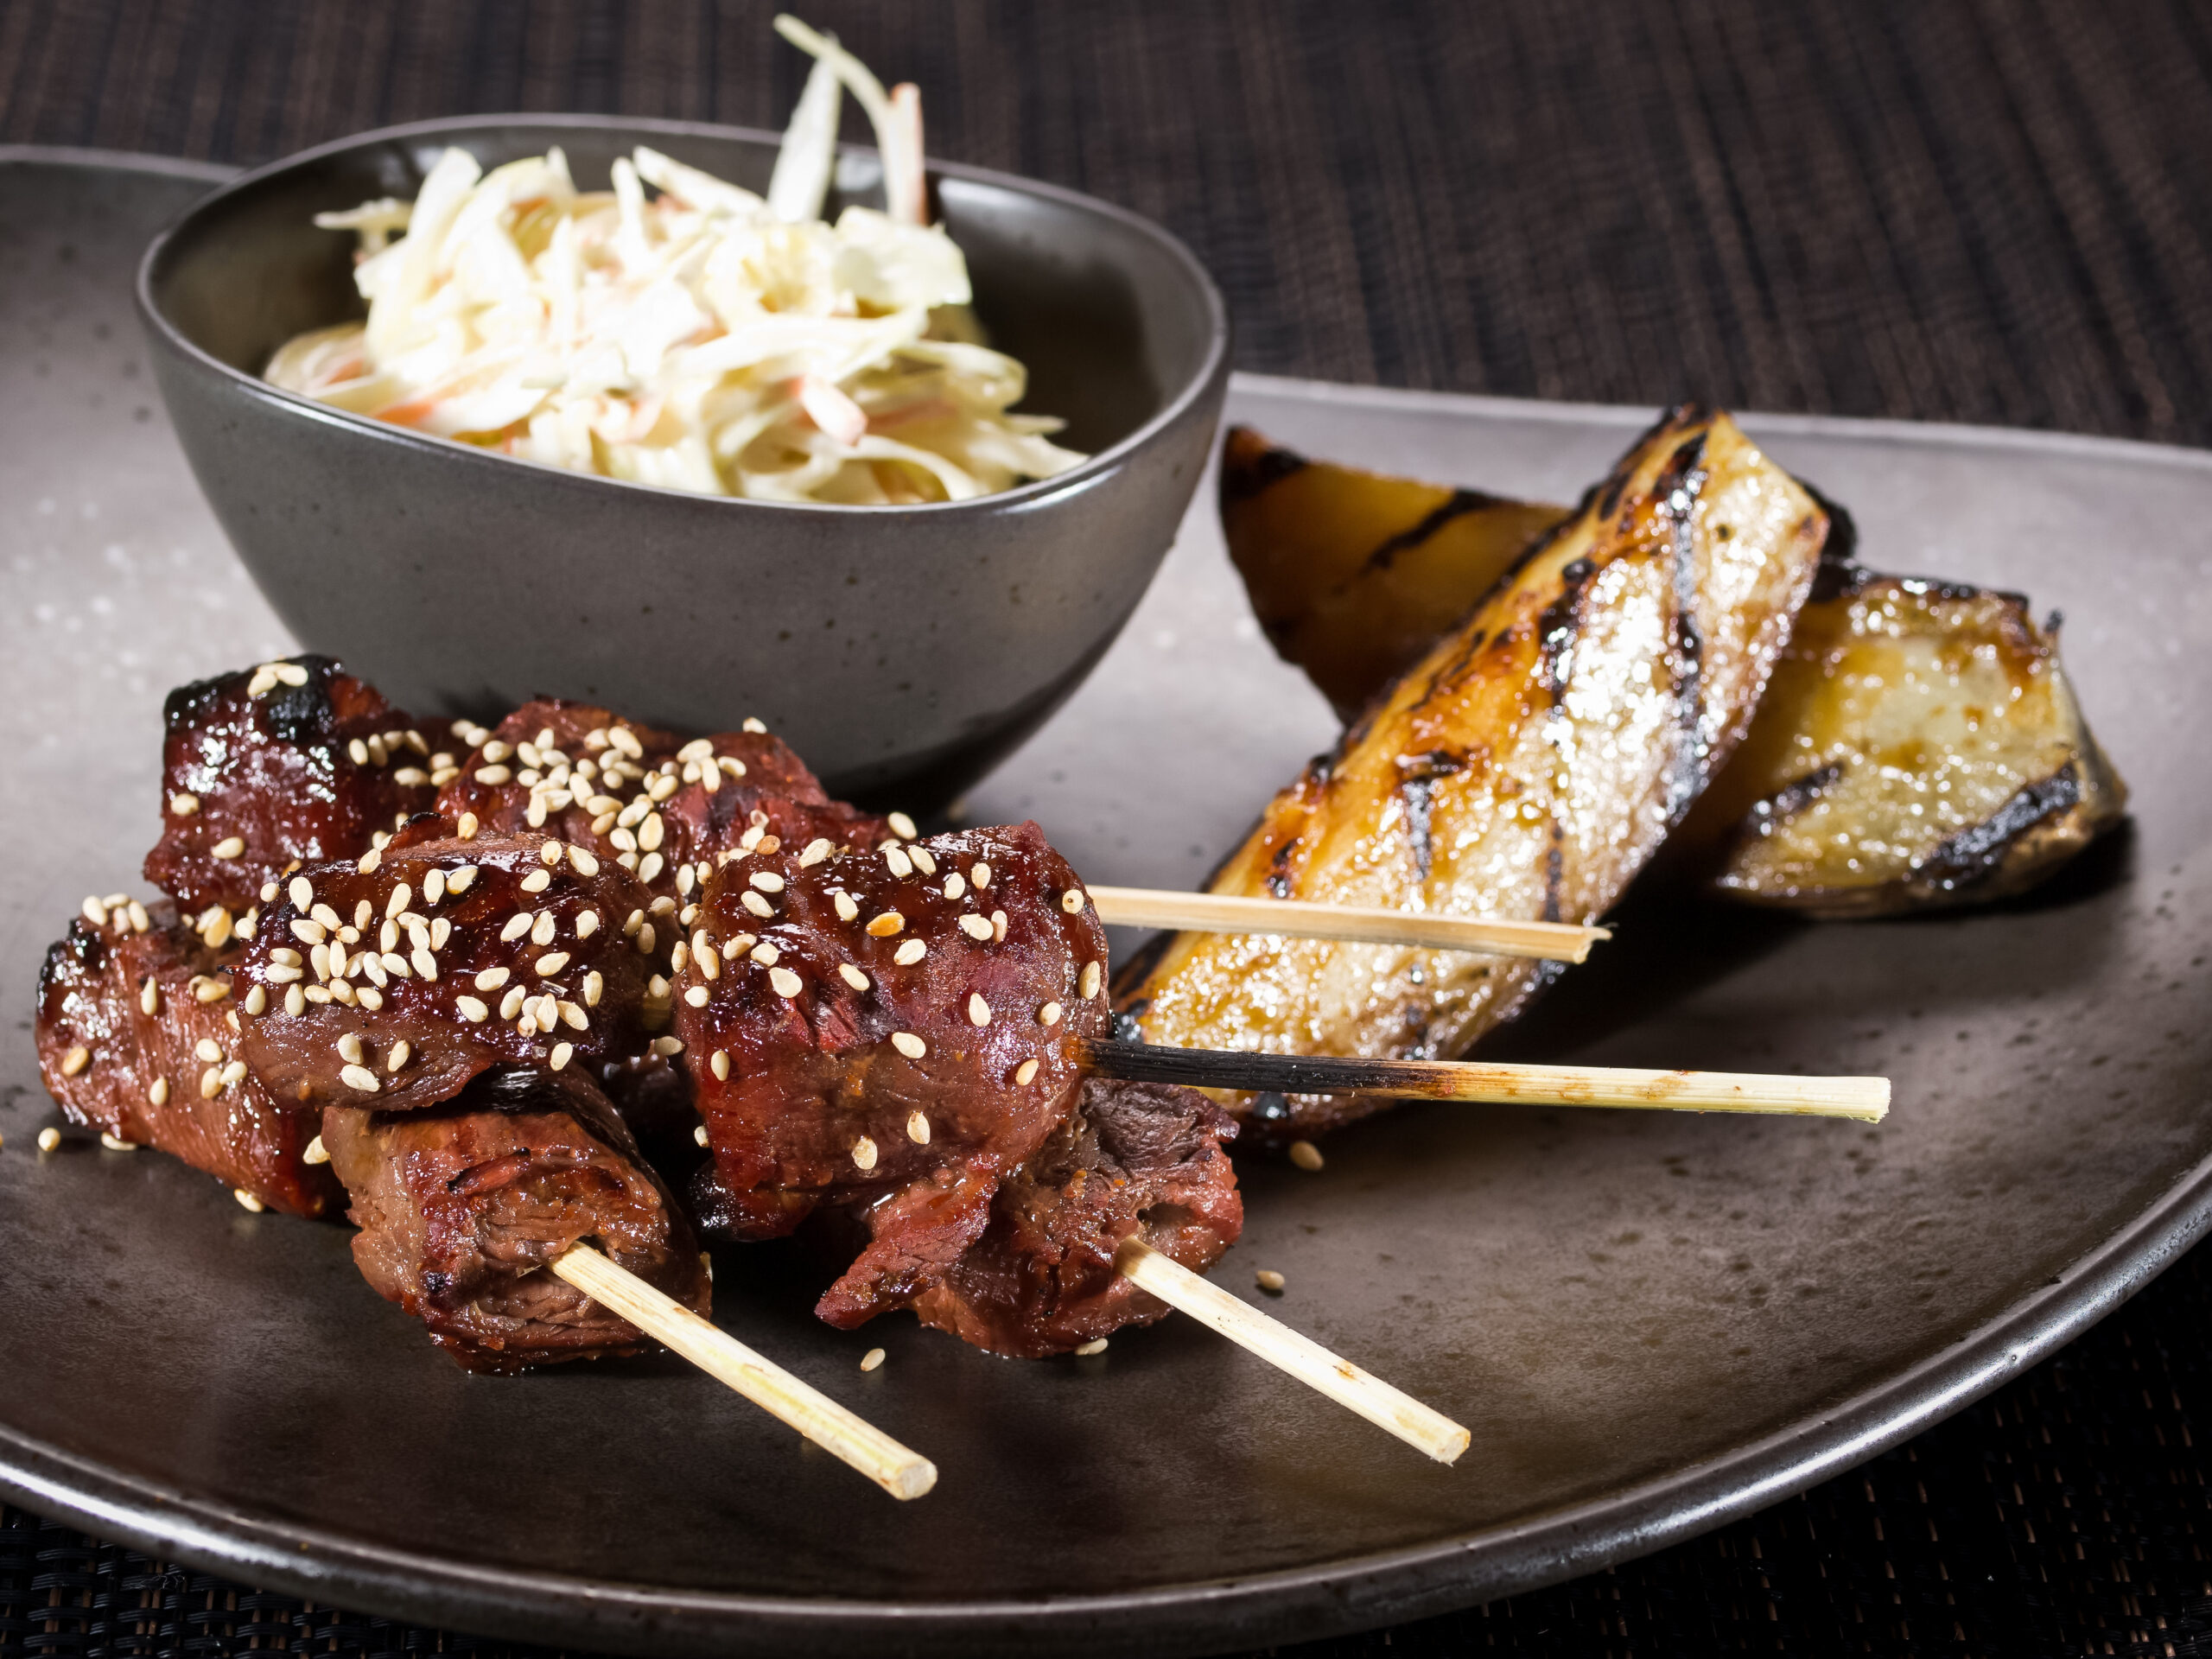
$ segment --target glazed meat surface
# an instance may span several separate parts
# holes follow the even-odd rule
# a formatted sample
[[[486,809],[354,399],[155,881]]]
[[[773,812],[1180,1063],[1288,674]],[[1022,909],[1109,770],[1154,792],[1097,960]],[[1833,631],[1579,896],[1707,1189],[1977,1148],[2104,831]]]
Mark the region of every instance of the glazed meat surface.
[[[1236,1135],[1235,1122],[1205,1096],[1188,1089],[1091,1078],[1082,1086],[1077,1107],[1023,1166],[998,1187],[983,1233],[944,1278],[916,1298],[912,1306],[921,1320],[993,1352],[1028,1358],[1064,1352],[1128,1325],[1153,1323],[1170,1309],[1114,1271],[1119,1243],[1134,1235],[1194,1272],[1205,1272],[1239,1236],[1243,1217],[1231,1165],[1220,1143]]]
[[[715,1158],[699,1208],[721,1230],[751,1238],[782,1234],[824,1202],[867,1207],[872,1241],[817,1311],[847,1327],[906,1301],[946,1272],[982,1231],[998,1180],[1028,1159],[1066,1116],[1081,1080],[1070,1039],[1104,1033],[1104,932],[1077,880],[1033,823],[950,835],[866,852],[837,850],[829,842],[736,857],[715,873],[676,968],[675,1027]]]
[[[363,861],[315,865],[295,874],[262,917],[243,974],[265,997],[265,1012],[246,1022],[245,1058],[277,1098],[314,1107],[372,1104],[386,1112],[429,1107],[454,1096],[471,1077],[497,1064],[591,1066],[639,1053],[666,1005],[648,999],[668,942],[649,931],[653,901],[626,869],[545,835],[447,836],[441,821],[425,816]]]
[[[315,1116],[284,1108],[267,1093],[240,1057],[241,1000],[232,990],[238,951],[213,952],[164,905],[155,906],[143,931],[118,908],[105,927],[81,918],[49,950],[39,978],[36,1046],[45,1084],[72,1121],[124,1141],[167,1152],[273,1209],[308,1217],[335,1213],[341,1194],[327,1167],[306,1164],[302,1156],[316,1131]]]
[[[642,1334],[543,1267],[574,1243],[587,1240],[619,1264],[702,1315],[709,1312],[710,1284],[691,1232],[606,1098],[581,1072],[503,1068],[479,1075],[456,1099],[434,1109],[402,1113],[334,1107],[323,1114],[322,1140],[351,1200],[356,1261],[373,1289],[423,1322],[433,1340],[467,1370],[505,1372],[552,1361],[632,1353],[645,1344]]]
[[[1815,499],[1722,415],[1686,406],[1645,435],[1573,514],[1535,545],[1465,620],[1395,683],[1335,748],[1277,797],[1211,884],[1220,893],[1519,919],[1594,922],[1614,905],[1740,741],[1814,578],[1829,522]],[[1385,945],[1184,933],[1131,976],[1124,1006],[1147,1040],[1188,1046],[1365,1057],[1451,1058],[1514,1013],[1554,971],[1552,965]],[[1260,1134],[1288,1137],[1327,1128],[1388,1103],[1370,1097],[1268,1097],[1238,1103]]]
[[[262,889],[293,865],[359,856],[406,817],[429,808],[455,757],[451,729],[445,722],[417,721],[390,706],[377,690],[324,657],[303,656],[180,687],[164,703],[162,836],[144,862],[143,874],[191,914],[217,906],[240,916],[259,904]]]
[[[478,741],[438,797],[439,811],[456,825],[472,813],[483,830],[507,835],[543,830],[630,868],[655,893],[691,902],[703,886],[716,855],[776,843],[797,849],[821,836],[840,845],[873,845],[892,836],[886,822],[833,801],[793,751],[753,723],[746,729],[688,741],[587,704],[545,699],[517,709],[494,732],[464,734]]]

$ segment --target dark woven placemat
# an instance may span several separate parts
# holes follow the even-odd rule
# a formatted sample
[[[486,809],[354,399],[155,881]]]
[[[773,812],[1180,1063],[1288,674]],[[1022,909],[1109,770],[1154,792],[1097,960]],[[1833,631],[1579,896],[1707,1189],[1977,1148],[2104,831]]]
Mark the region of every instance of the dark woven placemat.
[[[1818,1],[1766,7],[1702,0],[1663,9],[1587,0],[1382,6],[1334,1],[1063,5],[806,2],[878,69],[925,87],[931,154],[1071,183],[1161,219],[1193,245],[1230,296],[1243,367],[1359,381],[1656,405],[1686,392],[1741,407],[2026,424],[2206,444],[2212,433],[2212,12],[2202,4]],[[1304,1655],[1862,1653],[2212,1655],[2206,1466],[2192,1421],[2212,1376],[2212,1269],[2200,1253],[2056,1359],[1904,1448],[1751,1520],[1618,1570],[1450,1618],[1296,1650]],[[767,34],[773,5],[704,1],[243,4],[203,0],[46,0],[0,7],[0,139],[255,161],[373,124],[464,111],[569,108],[779,125],[803,67]],[[0,1522],[0,1652],[69,1654],[512,1650],[256,1593],[8,1512]]]

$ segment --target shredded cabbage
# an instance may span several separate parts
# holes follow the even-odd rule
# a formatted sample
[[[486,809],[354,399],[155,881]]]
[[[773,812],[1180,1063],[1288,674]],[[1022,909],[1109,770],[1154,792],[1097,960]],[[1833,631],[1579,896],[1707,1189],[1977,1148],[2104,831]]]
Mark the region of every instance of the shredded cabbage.
[[[817,60],[786,132],[767,200],[642,146],[613,164],[611,192],[578,192],[560,149],[485,172],[466,150],[445,150],[410,204],[387,198],[315,220],[359,236],[355,281],[368,306],[367,321],[306,333],[279,348],[264,372],[270,383],[351,411],[512,455],[632,481],[756,499],[875,505],[969,499],[1064,472],[1086,457],[1049,442],[1060,420],[1009,411],[1027,391],[1024,365],[982,343],[962,251],[926,218],[918,92],[906,85],[889,92],[833,40],[779,16],[778,31]],[[820,218],[832,173],[841,95],[850,90],[876,125],[890,212],[849,206],[832,226]]]

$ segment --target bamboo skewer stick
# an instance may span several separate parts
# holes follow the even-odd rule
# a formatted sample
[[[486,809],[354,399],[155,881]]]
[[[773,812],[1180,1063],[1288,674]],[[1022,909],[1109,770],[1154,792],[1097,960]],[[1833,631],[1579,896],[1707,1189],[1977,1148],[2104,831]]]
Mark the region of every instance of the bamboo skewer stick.
[[[620,1267],[589,1245],[575,1244],[549,1264],[554,1273],[742,1395],[901,1500],[917,1498],[931,1490],[938,1474],[933,1464]]]
[[[1091,885],[1085,889],[1103,922],[1124,925],[1408,945],[1421,948],[1575,963],[1585,961],[1592,944],[1611,938],[1609,929],[1567,924],[1484,918],[1309,902]]]
[[[1309,1094],[1367,1094],[1474,1102],[1719,1112],[1790,1114],[1879,1122],[1889,1110],[1890,1080],[1878,1077],[1817,1077],[1450,1061],[1348,1058],[1160,1046],[1084,1038],[1077,1044],[1084,1065],[1101,1076],[1191,1086]]]
[[[1116,1268],[1134,1283],[1441,1463],[1452,1464],[1468,1448],[1470,1431],[1206,1280],[1133,1236],[1122,1243],[1116,1254]]]

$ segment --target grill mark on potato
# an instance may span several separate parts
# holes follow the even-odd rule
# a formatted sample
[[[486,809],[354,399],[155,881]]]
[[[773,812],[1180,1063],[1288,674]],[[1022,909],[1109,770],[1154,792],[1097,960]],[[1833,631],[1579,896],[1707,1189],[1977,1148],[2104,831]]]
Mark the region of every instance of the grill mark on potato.
[[[1431,825],[1431,805],[1434,782],[1465,769],[1466,756],[1440,748],[1420,755],[1398,757],[1397,765],[1402,777],[1395,791],[1403,802],[1417,884],[1427,884],[1433,868],[1433,839]]]
[[[2070,760],[2050,777],[2021,787],[1987,818],[1954,835],[1932,851],[1914,871],[1914,879],[1948,892],[1985,880],[1999,867],[2011,844],[2044,820],[2071,809],[2080,799],[2080,780],[2076,764]]]
[[[1563,826],[1555,812],[1549,820],[1549,842],[1546,855],[1545,885],[1542,918],[1549,923],[1561,921],[1560,893],[1563,880]]]
[[[1367,555],[1362,564],[1361,575],[1387,569],[1400,554],[1419,547],[1456,518],[1507,503],[1501,498],[1471,489],[1455,489],[1449,498],[1412,525],[1389,537]],[[1340,594],[1359,577],[1356,575],[1337,585],[1332,593]]]
[[[1829,762],[1755,803],[1745,819],[1744,833],[1767,836],[1780,823],[1809,807],[1824,791],[1843,776],[1846,769],[1840,762]]]
[[[1681,738],[1668,773],[1666,820],[1670,826],[1680,823],[1702,788],[1710,747],[1705,733],[1702,645],[1694,613],[1699,583],[1694,510],[1710,470],[1702,465],[1706,435],[1701,432],[1678,447],[1655,482],[1653,494],[1669,525],[1673,562],[1673,713]]]

